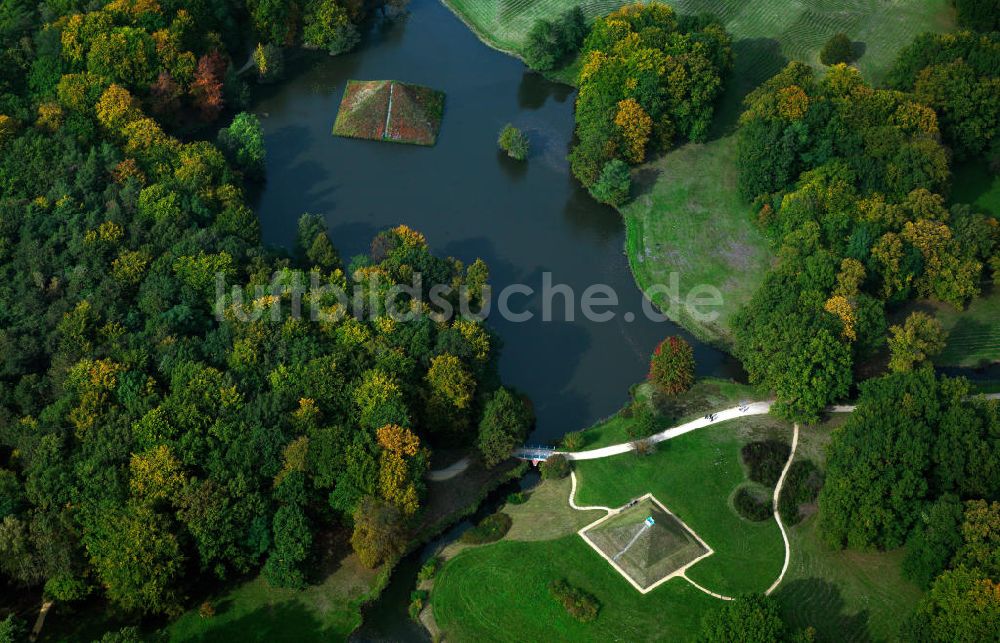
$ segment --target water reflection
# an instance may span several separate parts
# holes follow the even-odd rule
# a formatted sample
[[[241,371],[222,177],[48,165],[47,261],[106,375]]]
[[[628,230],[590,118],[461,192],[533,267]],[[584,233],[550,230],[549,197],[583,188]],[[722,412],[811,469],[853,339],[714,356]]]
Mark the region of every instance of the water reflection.
[[[572,134],[572,90],[526,70],[521,62],[482,45],[449,11],[433,0],[414,0],[407,22],[378,24],[359,51],[342,57],[312,56],[295,60],[295,77],[265,92],[254,108],[261,116],[266,136],[268,181],[260,196],[258,209],[266,243],[291,245],[299,215],[307,211],[325,216],[334,242],[344,258],[366,251],[375,232],[404,222],[425,233],[434,251],[470,262],[480,256],[489,264],[495,293],[510,283],[525,283],[538,289],[544,272],[551,272],[555,282],[569,284],[579,296],[592,283],[610,284],[622,302],[615,321],[603,324],[584,321],[542,323],[538,295],[527,301],[537,317],[530,323],[515,324],[495,317],[489,321],[504,341],[500,370],[506,382],[526,392],[533,398],[540,423],[532,440],[550,440],[613,413],[627,398],[628,386],[644,377],[649,353],[661,338],[680,331],[670,323],[653,323],[642,317],[641,299],[623,255],[624,235],[619,213],[594,202],[570,177],[565,157]],[[428,148],[335,138],[329,135],[347,79],[394,79],[428,85],[447,92],[444,120],[436,147]],[[533,149],[526,164],[497,153],[496,137],[508,121],[528,132]],[[738,366],[724,354],[689,338],[696,347],[699,374],[725,375],[738,372]],[[623,321],[625,312],[634,314],[636,322]]]

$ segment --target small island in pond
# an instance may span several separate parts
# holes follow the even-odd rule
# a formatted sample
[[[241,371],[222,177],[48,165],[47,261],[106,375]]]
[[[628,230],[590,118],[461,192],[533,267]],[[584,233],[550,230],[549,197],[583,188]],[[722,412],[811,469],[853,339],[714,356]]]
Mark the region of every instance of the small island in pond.
[[[350,80],[347,84],[333,129],[333,134],[339,136],[431,146],[435,143],[440,126],[444,103],[444,93],[425,86],[408,84],[392,80],[362,81]]]

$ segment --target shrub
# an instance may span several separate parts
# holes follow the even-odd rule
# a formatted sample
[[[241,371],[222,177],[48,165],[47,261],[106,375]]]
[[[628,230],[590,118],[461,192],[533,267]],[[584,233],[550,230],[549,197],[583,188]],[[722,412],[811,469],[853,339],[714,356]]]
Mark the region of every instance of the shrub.
[[[737,513],[745,519],[757,522],[765,520],[771,516],[773,512],[772,501],[768,499],[761,498],[753,492],[748,487],[742,487],[737,490],[733,500],[733,503]]]
[[[829,66],[842,63],[851,63],[854,59],[854,50],[852,42],[846,34],[842,33],[837,33],[828,40],[820,52],[820,59],[823,64]]]
[[[412,620],[418,620],[420,613],[425,605],[429,594],[426,590],[414,590],[410,596],[411,600],[408,609],[409,615]]]
[[[541,71],[554,69],[579,51],[587,32],[586,18],[578,6],[563,13],[554,20],[540,19],[533,24],[527,36],[523,51],[525,61],[531,68]]]
[[[600,604],[594,596],[580,589],[569,584],[566,580],[561,579],[549,583],[549,590],[553,597],[560,602],[569,614],[581,622],[588,622],[595,619],[600,609]]]
[[[463,533],[460,539],[462,543],[473,544],[483,544],[497,541],[501,539],[509,530],[512,524],[512,518],[507,514],[498,512],[483,519],[479,524]]]
[[[811,460],[801,460],[793,462],[790,467],[783,486],[779,500],[779,511],[784,522],[789,525],[797,524],[801,518],[799,508],[802,504],[813,503],[817,500],[823,481],[822,473]]]
[[[721,601],[716,603],[717,607],[707,612],[703,617],[700,632],[696,640],[702,643],[729,643],[733,641],[752,642],[795,641],[810,641],[813,637],[807,635],[793,636],[782,620],[776,600],[761,594],[749,594],[735,597],[732,601]]]
[[[440,568],[442,561],[440,557],[434,556],[426,561],[419,571],[417,577],[418,582],[423,582],[431,580]]]
[[[632,442],[632,446],[634,453],[638,456],[643,456],[650,455],[655,452],[655,445],[650,439],[639,439]]]
[[[211,601],[206,600],[200,605],[199,610],[199,614],[201,618],[208,619],[214,617],[216,614],[216,609]]]
[[[604,165],[596,182],[590,189],[592,196],[599,201],[608,205],[617,206],[624,204],[628,200],[631,187],[631,178],[628,166],[625,162],[619,159],[613,159]]]
[[[649,381],[655,385],[660,391],[671,395],[675,395],[689,390],[693,384],[695,363],[693,350],[689,343],[679,337],[673,336],[665,339],[657,346],[651,358],[648,376]]]
[[[284,72],[284,55],[281,49],[277,46],[271,43],[263,44],[259,43],[253,53],[253,61],[258,73],[258,78],[260,82],[265,83],[275,82],[283,76]]]
[[[790,453],[790,447],[786,443],[776,440],[750,442],[741,448],[741,457],[744,464],[748,469],[748,478],[765,486],[773,487],[778,481],[781,471],[785,464]]]
[[[526,497],[522,491],[509,493],[505,501],[510,504],[517,505],[523,504],[526,500]]]
[[[508,154],[509,157],[521,161],[527,158],[529,151],[529,142],[528,138],[521,130],[509,123],[500,131],[498,142],[499,147]]]
[[[0,621],[0,643],[14,643],[21,640],[25,636],[26,628],[23,622],[12,613]]]
[[[584,437],[582,431],[575,431],[566,434],[562,440],[562,447],[569,451],[575,451],[581,449],[584,445]]]
[[[632,403],[633,410],[632,415],[632,422],[628,423],[626,430],[629,437],[634,440],[638,440],[649,437],[656,433],[660,427],[660,422],[655,412],[648,403],[642,400],[637,400]]]
[[[552,479],[558,479],[565,478],[571,472],[571,464],[563,455],[557,454],[551,456],[540,465],[540,472],[543,480]]]

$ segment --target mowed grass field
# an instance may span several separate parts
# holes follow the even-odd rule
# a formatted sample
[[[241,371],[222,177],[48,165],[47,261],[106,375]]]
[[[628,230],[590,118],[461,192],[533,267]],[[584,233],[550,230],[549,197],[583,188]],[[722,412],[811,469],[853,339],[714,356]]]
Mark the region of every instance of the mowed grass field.
[[[1000,361],[1000,290],[989,284],[984,284],[982,295],[970,303],[965,310],[959,311],[950,305],[941,302],[923,301],[917,302],[905,308],[898,314],[896,323],[901,323],[907,314],[914,310],[921,310],[936,317],[948,333],[945,350],[933,360],[936,365],[952,367],[981,367]]]
[[[736,191],[736,147],[733,133],[744,95],[793,59],[819,66],[819,52],[826,40],[837,32],[846,32],[863,52],[857,64],[869,81],[878,83],[889,68],[898,51],[922,31],[949,31],[955,26],[950,0],[665,0],[682,14],[713,13],[721,18],[734,38],[735,67],[720,102],[712,136],[705,144],[687,144],[634,170],[634,199],[621,209],[626,221],[628,257],[637,282],[644,291],[656,284],[669,284],[671,273],[677,273],[681,301],[694,286],[705,284],[719,289],[724,302],[713,320],[694,319],[681,305],[672,308],[664,296],[653,298],[662,309],[702,340],[727,349],[730,343],[729,321],[757,289],[773,258],[767,243],[750,221],[751,213]],[[444,0],[487,44],[517,55],[530,28],[537,18],[551,18],[578,4],[589,17],[606,14],[626,2],[610,0]],[[569,80],[567,72],[556,72],[551,76]]]

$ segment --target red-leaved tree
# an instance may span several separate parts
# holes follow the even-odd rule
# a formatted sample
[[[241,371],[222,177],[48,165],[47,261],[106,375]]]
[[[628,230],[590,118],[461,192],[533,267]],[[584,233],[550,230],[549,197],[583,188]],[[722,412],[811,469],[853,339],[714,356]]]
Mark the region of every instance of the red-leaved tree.
[[[694,382],[694,369],[695,365],[693,349],[684,339],[672,335],[660,343],[655,350],[651,359],[648,380],[665,393],[672,395],[678,394],[689,390]]]
[[[214,51],[202,56],[199,60],[194,80],[191,86],[191,93],[195,104],[204,120],[211,121],[218,117],[224,106],[222,78],[223,80],[227,66],[226,58],[218,51]]]

